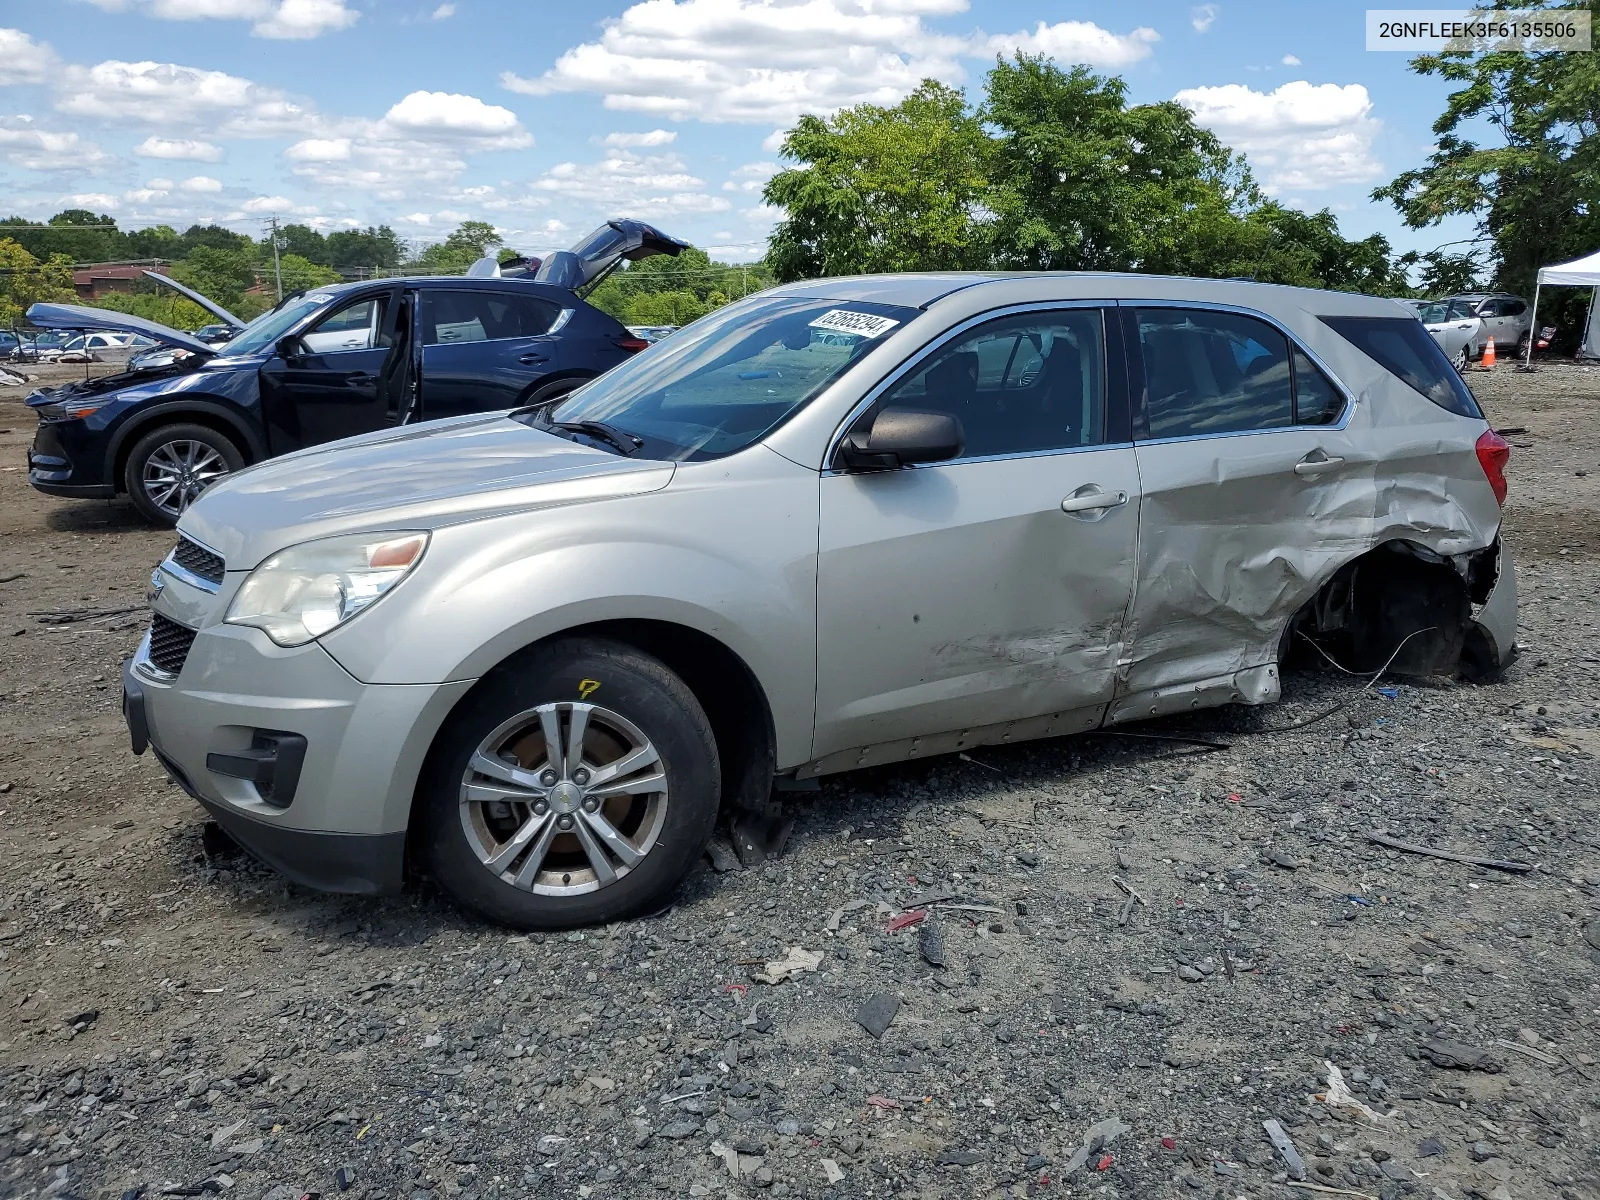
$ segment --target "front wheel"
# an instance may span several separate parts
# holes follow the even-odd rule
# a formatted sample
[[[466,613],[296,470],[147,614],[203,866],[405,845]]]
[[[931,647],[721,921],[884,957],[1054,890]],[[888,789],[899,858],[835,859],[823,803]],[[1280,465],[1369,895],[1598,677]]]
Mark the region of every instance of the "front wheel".
[[[1466,344],[1463,344],[1455,357],[1454,364],[1459,374],[1465,374],[1468,367],[1469,361],[1468,348]]]
[[[621,643],[583,637],[540,647],[481,684],[452,716],[430,758],[421,793],[423,851],[437,879],[456,899],[490,919],[524,930],[557,929],[612,921],[661,903],[703,851],[713,829],[720,798],[719,760],[708,720],[693,692],[662,663]]]
[[[230,439],[210,427],[187,423],[161,426],[141,436],[131,449],[124,469],[123,484],[135,509],[146,519],[159,525],[172,526],[209,486],[244,466],[243,456]]]

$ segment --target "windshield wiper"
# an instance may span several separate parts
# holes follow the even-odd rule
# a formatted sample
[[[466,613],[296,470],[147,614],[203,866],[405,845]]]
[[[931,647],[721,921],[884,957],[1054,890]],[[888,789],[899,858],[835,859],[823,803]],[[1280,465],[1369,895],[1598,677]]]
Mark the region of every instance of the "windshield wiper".
[[[603,422],[594,420],[579,420],[575,421],[549,421],[551,428],[570,430],[581,433],[611,445],[623,456],[633,456],[644,444],[643,439],[631,433],[617,429]]]

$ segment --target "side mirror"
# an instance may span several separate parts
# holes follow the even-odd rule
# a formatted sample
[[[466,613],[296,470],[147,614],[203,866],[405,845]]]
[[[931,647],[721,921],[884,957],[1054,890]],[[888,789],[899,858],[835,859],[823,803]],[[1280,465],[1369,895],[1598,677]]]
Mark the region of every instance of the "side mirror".
[[[297,336],[289,335],[279,339],[275,345],[275,350],[278,356],[287,361],[304,357],[307,352],[305,345]]]
[[[949,413],[890,407],[879,411],[869,432],[849,434],[840,445],[840,457],[846,467],[862,470],[892,470],[911,464],[943,461],[958,457],[964,450],[964,434],[960,421]]]

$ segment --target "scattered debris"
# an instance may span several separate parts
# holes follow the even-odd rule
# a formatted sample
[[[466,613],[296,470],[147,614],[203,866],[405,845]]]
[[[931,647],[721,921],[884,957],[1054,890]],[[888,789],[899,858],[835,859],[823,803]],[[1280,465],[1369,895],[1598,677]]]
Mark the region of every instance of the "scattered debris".
[[[925,920],[928,914],[927,909],[923,908],[901,913],[893,918],[887,923],[886,931],[893,933],[917,924]]]
[[[1527,1045],[1502,1038],[1496,1038],[1496,1044],[1515,1051],[1550,1066],[1559,1066],[1563,1060]]]
[[[898,995],[885,992],[874,996],[865,1002],[856,1011],[853,1019],[875,1039],[881,1038],[893,1022],[903,1003]]]
[[[826,1182],[830,1185],[841,1183],[845,1178],[845,1173],[833,1158],[821,1158],[820,1163]]]
[[[743,868],[739,858],[731,847],[719,838],[715,838],[707,845],[706,854],[714,871],[720,874],[737,871]]]
[[[1304,1180],[1306,1175],[1305,1165],[1293,1142],[1277,1119],[1266,1119],[1262,1124],[1273,1146],[1285,1163],[1291,1180]]]
[[[752,973],[751,978],[758,982],[776,985],[799,974],[817,971],[825,955],[819,951],[808,951],[799,946],[789,946],[786,950],[784,959],[766,963],[762,969]]]
[[[1068,1177],[1083,1167],[1092,1155],[1098,1153],[1131,1127],[1116,1117],[1110,1117],[1097,1122],[1087,1130],[1082,1143],[1065,1165],[1062,1172],[1063,1177]]]
[[[1436,1066],[1447,1069],[1476,1070],[1494,1074],[1503,1071],[1503,1064],[1493,1058],[1487,1050],[1463,1044],[1435,1038],[1424,1042],[1417,1049],[1416,1056],[1430,1062]]]
[[[1429,856],[1455,862],[1488,867],[1509,872],[1522,873],[1534,870],[1533,864],[1459,854],[1401,841],[1374,830],[1366,835],[1370,841],[1401,851]]]
[[[920,955],[928,965],[937,968],[943,968],[947,966],[945,946],[941,932],[933,922],[926,922],[919,931],[918,944]]]
[[[1330,1108],[1350,1110],[1375,1123],[1387,1120],[1390,1115],[1377,1112],[1355,1097],[1349,1090],[1341,1070],[1329,1060],[1324,1060],[1328,1078],[1328,1086],[1325,1092],[1312,1094],[1311,1099]]]

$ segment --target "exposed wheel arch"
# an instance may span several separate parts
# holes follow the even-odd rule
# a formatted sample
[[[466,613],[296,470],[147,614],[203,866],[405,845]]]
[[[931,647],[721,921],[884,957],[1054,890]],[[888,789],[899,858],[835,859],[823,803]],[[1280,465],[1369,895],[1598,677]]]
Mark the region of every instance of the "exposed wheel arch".
[[[1498,572],[1498,542],[1472,554],[1446,557],[1418,543],[1399,539],[1385,542],[1342,565],[1288,622],[1279,645],[1279,664],[1291,662],[1304,650],[1313,660],[1322,657],[1302,644],[1307,641],[1347,670],[1372,674],[1386,667],[1395,674],[1416,676],[1459,675],[1475,680],[1490,676],[1484,665],[1493,658],[1481,643],[1483,636],[1473,622],[1473,605],[1485,602]]]
[[[238,450],[246,466],[267,456],[260,440],[244,421],[220,403],[186,399],[185,401],[160,405],[134,414],[118,430],[109,448],[106,467],[108,477],[119,491],[129,452],[137,441],[152,429],[165,424],[196,424],[208,427],[228,438]]]
[[[596,372],[576,370],[558,373],[555,377],[545,377],[524,391],[518,402],[518,407],[536,406],[553,402],[598,376]]]
[[[539,649],[566,639],[597,637],[629,645],[661,661],[689,687],[709,718],[721,765],[722,811],[755,808],[770,799],[776,760],[776,733],[770,702],[754,672],[738,654],[716,638],[685,625],[655,619],[617,619],[570,627],[510,653],[492,668],[456,704],[464,704],[485,681],[515,670]],[[416,828],[419,797],[414,794],[408,830]],[[428,775],[426,768],[419,775],[419,782]]]

